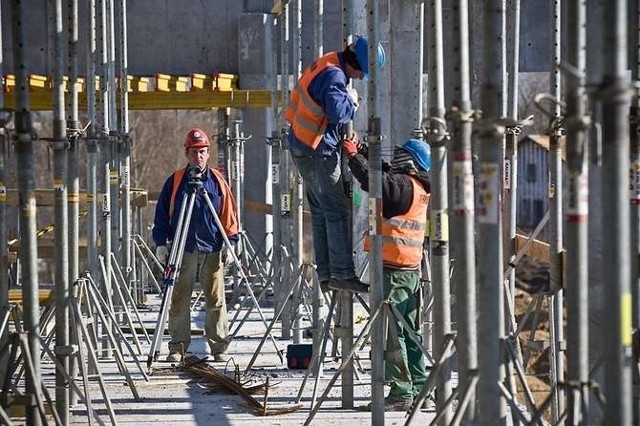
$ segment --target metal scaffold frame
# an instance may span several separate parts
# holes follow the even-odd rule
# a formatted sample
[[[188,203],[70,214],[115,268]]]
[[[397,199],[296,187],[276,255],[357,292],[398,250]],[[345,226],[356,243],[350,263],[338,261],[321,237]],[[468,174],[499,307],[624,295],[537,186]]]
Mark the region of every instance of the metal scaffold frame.
[[[363,21],[369,43],[369,76],[366,82],[366,141],[369,147],[368,233],[373,244],[367,262],[371,309],[358,297],[370,317],[361,334],[354,335],[354,298],[347,292],[322,293],[312,261],[304,261],[304,186],[292,158],[283,110],[306,62],[322,55],[328,34],[324,0],[276,2],[269,18],[270,89],[240,89],[237,74],[129,75],[127,0],[90,0],[80,16],[78,0],[48,0],[50,76],[26,73],[25,2],[10,0],[14,70],[4,70],[0,108],[0,347],[12,349],[0,355],[0,382],[18,397],[3,399],[0,416],[7,423],[9,402],[25,406],[27,424],[42,425],[45,404],[51,405],[56,423],[69,424],[71,405],[86,403],[89,422],[96,415],[86,387],[89,377],[100,377],[100,357],[86,353],[88,348],[117,363],[136,399],[141,399],[122,354],[137,357],[148,334],[139,313],[146,291],[163,293],[153,274],[160,264],[146,244],[139,209],[133,198],[129,110],[226,108],[218,111],[220,148],[225,150],[229,180],[240,211],[240,238],[229,269],[234,284],[233,338],[256,310],[267,331],[247,367],[251,369],[269,337],[282,364],[283,352],[270,332],[281,322],[282,339],[300,345],[313,338],[313,360],[297,396],[300,401],[308,377],[315,375],[308,425],[340,375],[341,408],[354,409],[356,380],[361,372],[360,344],[371,343],[371,423],[385,424],[385,349],[393,308],[383,299],[382,226],[382,161],[396,141],[399,116],[415,106],[417,115],[403,134],[424,140],[431,148],[429,235],[424,262],[423,350],[432,363],[430,373],[406,420],[408,425],[427,398],[435,399],[436,424],[538,423],[549,407],[553,423],[634,424],[640,417],[637,391],[640,371],[631,346],[640,340],[640,58],[640,1],[632,0],[630,28],[627,0],[612,0],[603,10],[603,69],[596,89],[589,84],[587,12],[594,2],[582,0],[549,1],[549,92],[538,95],[533,101],[548,122],[549,210],[519,250],[517,227],[519,136],[533,120],[520,118],[519,91],[522,0],[486,0],[472,4],[466,0],[405,0],[403,4],[373,0],[342,0],[340,25],[344,45]],[[52,151],[52,192],[55,275],[54,302],[41,306],[38,284],[37,204],[34,168],[36,145],[43,140]],[[270,108],[268,130],[252,140],[266,141],[265,224],[264,244],[255,248],[244,224],[244,210],[251,210],[243,171],[252,150],[243,132],[254,123],[242,120],[246,108]],[[526,314],[516,319],[516,268],[548,222],[549,288],[535,294]],[[534,329],[521,350],[519,336],[530,318],[536,326],[545,300],[549,309],[549,398],[536,402],[525,378],[534,341]],[[598,225],[604,235],[601,260],[605,291],[602,353],[591,353],[593,276],[589,275],[593,215],[589,199],[600,197],[607,213]],[[417,11],[411,43],[416,62],[402,70],[379,70],[374,58],[379,40],[391,53],[400,49],[390,25],[409,9]],[[9,260],[7,167],[11,148],[16,152],[20,253]],[[333,342],[332,356],[342,363],[318,402],[315,393],[324,373],[328,340]],[[22,317],[8,299],[10,262],[17,265],[22,294]],[[31,112],[52,110],[52,134],[47,137],[35,134]],[[55,404],[44,386],[40,362],[45,355],[55,364]],[[392,93],[388,78],[401,80],[413,72],[411,100]],[[478,109],[473,109],[471,67],[475,60],[481,69]],[[80,238],[86,228],[88,271],[81,271]],[[481,12],[481,34],[471,34],[470,9]],[[274,297],[274,315],[268,322],[259,303]],[[111,423],[117,423],[105,386],[101,384]],[[87,226],[80,225],[81,203],[87,207]],[[79,35],[79,23],[88,18],[86,33]],[[15,371],[6,367],[9,358],[18,362]],[[86,71],[79,71],[80,55],[85,57]],[[456,82],[448,94],[446,76]],[[86,110],[87,123],[81,123],[80,110]],[[86,194],[81,193],[80,180],[86,181]],[[428,109],[423,117],[423,91]],[[366,17],[355,13],[364,6]],[[451,33],[451,47],[443,38]],[[355,124],[344,126],[349,135]]]

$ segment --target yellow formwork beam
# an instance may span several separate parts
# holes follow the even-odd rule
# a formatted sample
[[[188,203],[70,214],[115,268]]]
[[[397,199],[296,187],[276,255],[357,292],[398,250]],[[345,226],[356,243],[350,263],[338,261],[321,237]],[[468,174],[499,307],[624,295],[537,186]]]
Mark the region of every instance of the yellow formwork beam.
[[[245,108],[250,107],[263,108],[272,106],[272,95],[279,106],[280,93],[265,89],[247,90],[238,89],[238,75],[222,73],[207,74],[193,74],[187,76],[176,76],[165,74],[157,74],[153,77],[128,76],[126,86],[129,93],[129,108],[133,110],[206,110],[216,108]],[[35,111],[52,109],[52,81],[50,76],[29,75],[30,108]],[[15,75],[4,75],[5,105],[10,108],[15,104]],[[80,78],[78,82],[80,108],[86,109],[86,79]],[[96,90],[100,90],[100,79],[96,76]],[[65,91],[68,87],[68,80],[64,79]],[[115,83],[119,91],[121,86],[119,80]]]
[[[128,97],[130,110],[206,110],[216,108],[266,108],[272,106],[272,91],[260,89],[254,90],[208,91],[170,92],[130,92]],[[52,110],[52,92],[33,92],[29,94],[30,109],[34,111]],[[15,104],[15,92],[5,93],[5,106],[10,110]],[[86,93],[79,93],[79,105],[80,109],[86,109]],[[276,93],[276,104],[279,104],[280,94]]]

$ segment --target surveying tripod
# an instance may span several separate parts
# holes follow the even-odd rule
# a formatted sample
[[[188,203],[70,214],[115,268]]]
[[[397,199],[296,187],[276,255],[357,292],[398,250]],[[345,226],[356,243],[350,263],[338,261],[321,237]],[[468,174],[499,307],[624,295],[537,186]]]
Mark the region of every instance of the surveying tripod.
[[[153,361],[157,360],[160,350],[174,286],[179,276],[188,231],[195,202],[196,196],[199,192],[203,197],[212,215],[230,255],[241,277],[241,281],[245,286],[248,293],[254,304],[263,324],[268,328],[264,314],[261,309],[241,264],[233,249],[211,200],[206,191],[203,191],[203,171],[191,166],[187,170],[189,178],[177,222],[176,231],[168,260],[163,273],[163,284],[164,290],[159,314],[156,323],[155,331],[148,356],[147,367],[151,368]],[[277,350],[277,344],[269,331],[270,340]]]

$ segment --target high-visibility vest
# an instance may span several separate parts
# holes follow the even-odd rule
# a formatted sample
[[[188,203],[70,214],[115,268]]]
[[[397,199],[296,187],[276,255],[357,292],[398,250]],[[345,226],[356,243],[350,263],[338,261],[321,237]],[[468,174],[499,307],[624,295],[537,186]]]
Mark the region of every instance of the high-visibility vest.
[[[216,180],[221,191],[223,200],[220,207],[220,211],[218,215],[226,235],[230,237],[238,233],[238,219],[236,202],[232,192],[222,174],[213,168],[208,168]],[[173,183],[172,192],[170,197],[169,214],[169,220],[171,220],[175,205],[175,201],[181,181],[188,167],[176,170],[173,175]]]
[[[403,214],[383,221],[382,226],[382,258],[385,265],[402,268],[415,268],[420,266],[422,255],[425,233],[427,209],[430,196],[415,177],[409,176],[413,187],[413,200],[407,212]],[[364,246],[366,251],[370,251],[371,247],[370,237],[366,235]]]
[[[316,149],[321,141],[327,126],[328,122],[326,115],[321,107],[310,95],[308,90],[311,83],[318,74],[329,67],[340,67],[338,55],[336,52],[331,52],[319,58],[310,66],[306,69],[298,81],[294,90],[291,94],[285,113],[285,119],[291,124],[291,128],[297,139],[306,146]]]

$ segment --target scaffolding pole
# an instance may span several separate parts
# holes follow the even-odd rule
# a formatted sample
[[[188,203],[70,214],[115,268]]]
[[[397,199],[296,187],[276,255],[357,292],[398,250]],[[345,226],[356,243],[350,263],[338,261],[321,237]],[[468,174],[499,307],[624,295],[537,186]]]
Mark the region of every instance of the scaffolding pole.
[[[69,297],[68,228],[67,183],[68,164],[64,96],[64,44],[62,6],[62,0],[50,0],[54,10],[53,18],[54,41],[53,58],[54,62],[53,73],[53,138],[51,142],[54,154],[53,175],[54,203],[54,235],[56,243],[55,258],[56,265],[55,272],[55,329],[56,333],[55,344],[55,352],[58,363],[63,367],[63,371],[56,370],[56,408],[63,424],[67,424],[69,420],[69,386],[66,379],[69,374],[69,325],[69,316],[68,301]]]
[[[382,149],[381,118],[377,115],[378,107],[378,71],[376,62],[380,23],[377,0],[367,0],[367,23],[369,72],[368,81],[367,105],[369,114],[368,122],[369,160],[370,169],[369,178],[369,233],[372,244],[370,252],[370,263],[369,267],[370,283],[371,313],[380,310],[384,296],[383,281],[382,242]],[[384,415],[384,367],[385,329],[386,320],[384,312],[376,318],[371,331],[371,389],[372,415],[371,420],[373,426],[383,426],[385,422]]]
[[[455,88],[452,110],[454,131],[452,143],[452,204],[453,216],[451,220],[451,242],[455,246],[456,260],[456,297],[458,382],[463,386],[467,386],[476,375],[478,366],[476,306],[476,274],[474,180],[472,162],[472,150],[471,146],[473,113],[471,103],[469,42],[469,9],[468,0],[454,1],[455,19],[453,24],[455,60],[454,73]],[[463,418],[464,423],[474,424],[476,416],[476,403],[469,403]],[[470,401],[475,401],[475,387],[468,390]]]
[[[69,266],[68,271],[69,297],[75,296],[76,286],[71,285],[79,276],[79,213],[80,192],[79,169],[80,160],[79,145],[79,138],[81,134],[80,125],[78,117],[78,39],[78,0],[68,0],[68,78],[67,121],[66,137],[68,142],[67,155],[67,205],[68,227],[68,252]],[[69,356],[69,375],[74,379],[77,375],[77,357]],[[77,404],[78,395],[74,392],[69,392],[69,405],[73,406]],[[74,333],[69,332],[70,345],[77,345]],[[69,309],[69,318],[73,315]]]
[[[36,208],[34,154],[34,140],[31,114],[29,108],[29,88],[26,62],[25,29],[26,5],[24,1],[15,0],[11,1],[11,12],[13,56],[17,92],[14,118],[16,135],[15,144],[18,170],[17,172],[19,196],[20,242],[20,257],[23,297],[24,330],[27,338],[29,351],[32,355],[33,374],[27,375],[25,383],[25,411],[27,424],[37,426],[42,424],[37,403],[41,385],[40,345],[38,283],[37,267]]]
[[[629,112],[630,170],[630,198],[631,214],[630,218],[631,246],[630,250],[631,258],[631,286],[633,311],[632,316],[632,325],[635,334],[639,333],[640,327],[640,0],[631,0],[631,25],[629,37],[631,48],[631,76],[634,89]],[[638,395],[638,386],[640,386],[640,372],[636,364],[633,379],[634,388],[633,417],[633,424],[640,424],[640,399]]]
[[[482,99],[483,119],[479,130],[480,144],[479,152],[478,237],[478,297],[479,319],[478,331],[484,342],[483,349],[478,355],[480,375],[478,385],[478,419],[480,424],[504,423],[506,419],[506,404],[499,387],[504,377],[501,349],[501,343],[504,333],[503,250],[502,238],[501,183],[502,173],[504,128],[497,123],[503,111],[503,56],[500,42],[503,32],[504,0],[484,0],[484,53]]]
[[[558,385],[564,378],[565,363],[564,318],[564,290],[562,258],[564,250],[563,229],[563,186],[562,151],[559,138],[565,133],[561,123],[563,112],[561,106],[562,87],[559,68],[562,58],[561,27],[562,7],[561,0],[554,0],[550,8],[550,92],[555,101],[552,118],[549,128],[549,214],[550,288],[552,292],[549,299],[550,337],[550,344],[549,353],[550,359],[551,409],[552,419],[557,422],[565,409],[565,390]]]
[[[610,314],[605,316],[604,353],[606,361],[604,385],[606,400],[604,424],[632,424],[631,407],[632,394],[631,379],[632,323],[632,301],[630,285],[630,247],[629,228],[630,212],[628,200],[629,176],[629,123],[626,116],[630,102],[629,82],[627,75],[627,15],[627,0],[615,0],[608,3],[604,10],[604,25],[605,29],[604,54],[605,73],[602,84],[603,137],[602,142],[602,180],[603,204],[607,210],[603,225],[603,254],[605,297],[605,310]]]
[[[0,89],[0,318],[5,318],[9,311],[9,301],[8,297],[9,285],[8,239],[6,185],[6,155],[8,147],[8,137],[6,127],[10,119],[10,114],[6,109],[4,91],[4,83]],[[8,369],[9,352],[0,354],[0,383],[4,383],[5,377],[5,373]],[[0,75],[4,75],[3,43],[2,30],[2,24],[0,21]],[[0,330],[0,347],[4,347],[8,338],[8,330]],[[1,11],[2,7],[0,4],[0,17],[2,15]]]
[[[132,143],[129,133],[128,69],[127,22],[127,0],[117,0],[116,15],[116,33],[118,37],[118,42],[116,48],[116,56],[119,62],[120,78],[119,94],[120,98],[119,109],[119,137],[120,197],[122,201],[121,216],[121,241],[122,249],[121,256],[122,268],[125,273],[125,278],[130,288],[133,288],[131,279],[133,267],[132,262],[131,239],[132,222],[131,209],[131,147]]]
[[[570,0],[567,5],[567,16],[572,16],[567,36],[567,63],[575,69],[577,74],[566,79],[566,96],[567,108],[566,121],[567,140],[566,144],[568,173],[565,190],[567,199],[565,215],[566,243],[566,261],[565,270],[567,285],[567,356],[568,360],[567,381],[578,384],[569,390],[568,401],[568,421],[572,424],[589,422],[588,383],[589,378],[588,315],[589,303],[588,292],[588,173],[587,130],[589,126],[585,88],[586,68],[586,6],[584,0]]]
[[[447,172],[448,157],[446,146],[448,135],[445,119],[443,53],[442,0],[429,0],[428,5],[429,28],[428,41],[429,85],[428,98],[429,117],[426,126],[426,139],[431,147],[431,167],[430,171],[431,187],[430,210],[430,255],[434,300],[433,308],[434,312],[434,359],[444,357],[442,367],[436,380],[438,397],[436,401],[437,410],[440,414],[439,425],[444,426],[450,424],[453,413],[450,405],[444,404],[452,393],[452,383],[451,379],[452,361],[444,351],[447,337],[451,332],[451,314],[448,218],[448,205]]]

